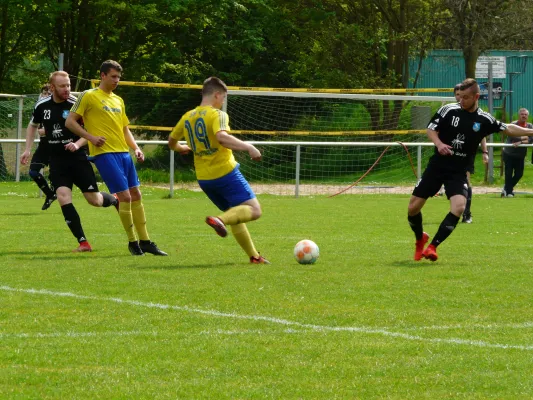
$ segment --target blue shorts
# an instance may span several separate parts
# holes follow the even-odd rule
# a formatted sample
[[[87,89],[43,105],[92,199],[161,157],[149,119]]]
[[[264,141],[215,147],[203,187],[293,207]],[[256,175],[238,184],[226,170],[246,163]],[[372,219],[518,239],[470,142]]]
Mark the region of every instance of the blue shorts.
[[[94,162],[103,180],[111,193],[116,193],[125,191],[130,188],[140,186],[140,182],[138,178],[136,170],[131,157],[127,151],[122,153],[107,153],[98,155],[94,157]]]
[[[237,165],[233,171],[222,177],[212,180],[198,180],[200,187],[206,194],[209,198],[222,212],[241,204],[256,197],[250,186],[239,170],[239,165]]]

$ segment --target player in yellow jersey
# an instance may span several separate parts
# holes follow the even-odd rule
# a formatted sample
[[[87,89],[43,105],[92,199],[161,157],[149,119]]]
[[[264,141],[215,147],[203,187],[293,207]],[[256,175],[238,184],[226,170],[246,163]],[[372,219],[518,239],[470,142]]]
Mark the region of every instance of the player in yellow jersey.
[[[140,184],[134,164],[128,150],[133,149],[138,162],[144,162],[144,154],[137,144],[129,128],[129,123],[122,98],[113,93],[121,78],[122,67],[116,61],[108,60],[100,66],[100,76],[101,80],[98,88],[87,90],[82,93],[72,108],[66,122],[67,128],[77,135],[88,140],[90,153],[99,172],[111,193],[115,193],[119,201],[119,215],[123,226],[128,236],[128,248],[131,254],[140,256],[146,253],[163,256],[168,255],[159,249],[155,243],[150,240],[146,227],[146,218],[139,188]],[[84,128],[79,125],[77,121],[83,118]]]
[[[241,151],[247,151],[252,159],[257,161],[261,160],[261,154],[257,148],[230,135],[229,116],[221,109],[227,95],[227,88],[223,81],[215,77],[211,77],[204,81],[202,92],[202,101],[200,106],[184,114],[171,133],[169,140],[169,149],[182,153],[192,150],[194,154],[194,162],[198,182],[201,188],[215,205],[224,213],[219,216],[207,216],[206,221],[216,232],[221,238],[227,236],[226,224],[231,226],[232,232],[237,242],[247,254],[252,264],[271,264],[257,252],[245,223],[258,219],[262,213],[260,204],[248,183],[239,170],[239,165],[235,160],[232,150]],[[184,137],[188,145],[180,145],[177,141]]]

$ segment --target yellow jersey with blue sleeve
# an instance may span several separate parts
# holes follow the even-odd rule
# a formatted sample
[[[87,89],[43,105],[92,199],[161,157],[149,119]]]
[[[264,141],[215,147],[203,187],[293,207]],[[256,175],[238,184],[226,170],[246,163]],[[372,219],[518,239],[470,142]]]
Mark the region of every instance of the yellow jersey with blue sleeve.
[[[231,150],[221,145],[216,138],[216,133],[220,131],[230,131],[229,121],[229,117],[227,113],[211,106],[199,106],[194,109],[184,114],[172,131],[170,136],[175,140],[179,140],[184,137],[188,145],[194,154],[194,161],[197,179],[200,180],[211,180],[219,178],[231,172],[238,165]]]
[[[89,141],[89,151],[92,156],[106,153],[123,152],[128,152],[129,149],[125,139],[123,128],[129,125],[129,121],[126,115],[124,102],[121,97],[113,93],[107,93],[98,88],[83,91],[70,111],[82,116],[85,129],[92,135],[105,137],[106,141],[104,145],[100,147],[95,146]]]

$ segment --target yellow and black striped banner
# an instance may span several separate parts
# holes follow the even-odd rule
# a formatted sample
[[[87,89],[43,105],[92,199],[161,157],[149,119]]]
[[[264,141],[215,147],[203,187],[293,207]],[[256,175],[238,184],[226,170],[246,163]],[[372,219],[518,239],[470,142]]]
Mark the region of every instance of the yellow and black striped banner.
[[[421,134],[425,134],[427,130],[388,130],[366,131],[325,131],[321,132],[313,131],[268,131],[246,130],[233,130],[229,132],[234,135],[247,135],[270,136],[349,136],[372,135],[398,135]],[[150,126],[140,125],[129,125],[130,129],[135,130],[160,131],[172,131],[173,127]]]
[[[248,135],[252,134],[257,135],[280,136],[347,136],[370,135],[398,135],[421,134],[425,134],[427,130],[390,130],[368,131],[326,131],[322,132],[312,131],[263,131],[233,130],[229,133],[239,135]]]
[[[453,88],[440,88],[406,89],[400,88],[378,89],[329,89],[307,88],[275,88],[253,87],[228,86],[228,90],[252,91],[263,92],[280,92],[303,93],[324,93],[347,94],[373,94],[394,93],[399,94],[420,93],[453,92]],[[131,86],[146,87],[167,88],[196,89],[202,89],[202,85],[188,84],[166,83],[140,82],[128,81],[121,81],[120,86]],[[92,87],[95,87],[100,81],[98,80],[91,80]]]

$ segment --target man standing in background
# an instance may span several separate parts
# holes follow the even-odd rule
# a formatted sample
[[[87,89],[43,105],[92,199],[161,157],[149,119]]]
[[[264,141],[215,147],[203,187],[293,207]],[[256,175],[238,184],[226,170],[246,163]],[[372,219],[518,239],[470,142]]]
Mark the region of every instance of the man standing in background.
[[[500,197],[515,197],[514,188],[523,175],[525,163],[525,158],[527,154],[527,147],[519,147],[520,144],[526,144],[531,143],[531,139],[527,136],[517,137],[508,136],[505,143],[515,145],[512,147],[503,147],[502,151],[505,168],[505,184]],[[533,128],[533,124],[528,123],[529,111],[525,108],[521,108],[519,111],[519,119],[511,123],[526,128]]]

